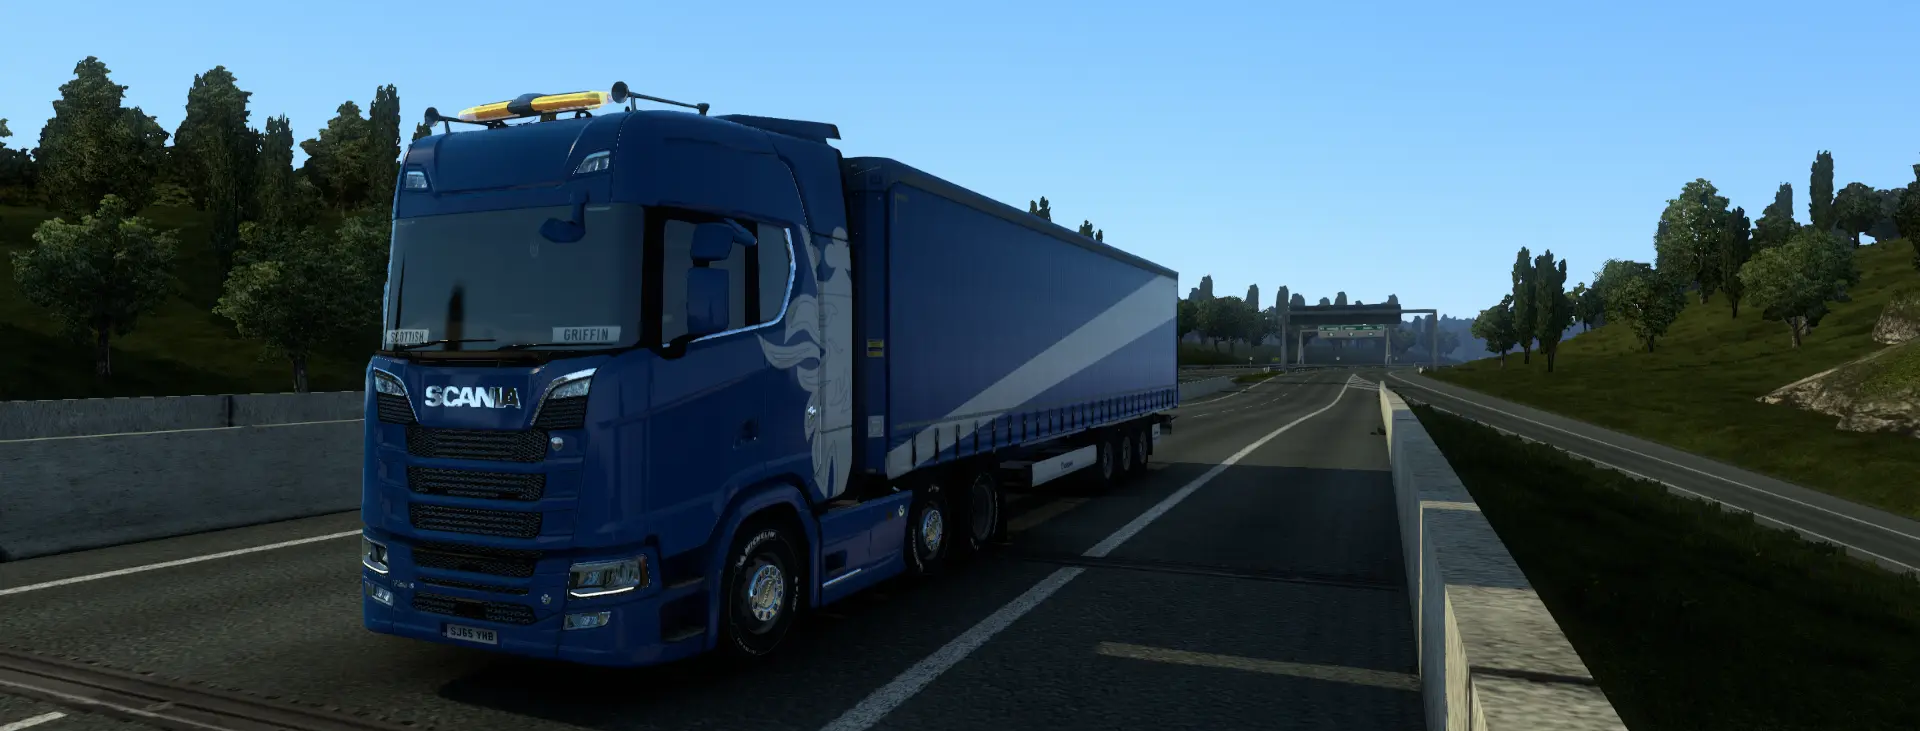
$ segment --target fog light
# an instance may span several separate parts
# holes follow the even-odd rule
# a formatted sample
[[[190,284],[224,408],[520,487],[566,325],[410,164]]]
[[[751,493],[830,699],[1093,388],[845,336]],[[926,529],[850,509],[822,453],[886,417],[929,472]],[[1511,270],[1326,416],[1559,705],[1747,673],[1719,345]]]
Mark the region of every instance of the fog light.
[[[599,612],[568,614],[564,619],[564,630],[590,629],[604,626],[610,621],[610,611],[601,611]]]
[[[370,582],[364,582],[365,592],[366,596],[373,598],[375,601],[387,606],[392,606],[392,602],[393,598],[390,590],[386,588]]]

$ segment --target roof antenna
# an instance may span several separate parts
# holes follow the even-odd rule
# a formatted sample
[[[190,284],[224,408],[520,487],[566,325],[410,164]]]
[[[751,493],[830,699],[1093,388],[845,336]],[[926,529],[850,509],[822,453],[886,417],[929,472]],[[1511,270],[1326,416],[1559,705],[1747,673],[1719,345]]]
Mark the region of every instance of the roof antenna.
[[[629,111],[635,110],[634,99],[643,99],[660,103],[694,109],[702,116],[706,116],[710,108],[710,104],[704,103],[691,104],[632,92],[624,81],[617,81],[611,88],[611,98],[615,103],[627,102]]]

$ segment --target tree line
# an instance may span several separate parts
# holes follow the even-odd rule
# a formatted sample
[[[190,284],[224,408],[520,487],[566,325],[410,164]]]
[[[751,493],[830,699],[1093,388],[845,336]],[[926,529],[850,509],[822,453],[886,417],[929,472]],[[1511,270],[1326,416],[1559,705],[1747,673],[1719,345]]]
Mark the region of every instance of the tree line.
[[[1686,183],[1675,198],[1668,200],[1655,226],[1653,262],[1608,259],[1593,276],[1592,282],[1564,292],[1565,261],[1550,271],[1551,252],[1529,262],[1527,248],[1521,248],[1513,269],[1513,290],[1475,319],[1474,334],[1486,340],[1488,351],[1501,354],[1519,346],[1527,363],[1537,340],[1552,372],[1560,335],[1575,321],[1590,327],[1615,321],[1629,328],[1650,353],[1693,296],[1706,305],[1718,293],[1727,304],[1729,317],[1738,319],[1743,304],[1784,326],[1794,349],[1861,278],[1853,255],[1864,234],[1884,243],[1905,236],[1915,247],[1912,263],[1920,271],[1920,164],[1914,165],[1915,180],[1902,188],[1881,191],[1855,181],[1835,192],[1833,158],[1828,151],[1819,151],[1810,169],[1807,225],[1795,220],[1792,184],[1782,182],[1756,221],[1703,178]]]
[[[389,246],[391,203],[399,167],[401,125],[398,93],[393,85],[377,86],[366,115],[354,101],[344,102],[316,136],[298,143],[308,160],[294,168],[294,135],[286,115],[269,117],[257,128],[250,123],[249,94],[223,65],[196,76],[185,98],[186,117],[171,135],[139,107],[124,107],[126,87],[113,82],[107,65],[91,55],[76,65],[73,78],[61,86],[38,146],[30,152],[0,148],[0,193],[44,207],[55,216],[35,228],[32,247],[12,254],[13,276],[27,300],[47,311],[68,333],[93,343],[96,377],[112,375],[111,340],[127,334],[173,292],[178,233],[161,229],[139,214],[155,204],[195,209],[207,214],[209,241],[223,286],[213,310],[243,335],[289,362],[296,391],[306,392],[308,358],[321,349],[354,347],[376,330]],[[416,127],[415,140],[431,132]]]

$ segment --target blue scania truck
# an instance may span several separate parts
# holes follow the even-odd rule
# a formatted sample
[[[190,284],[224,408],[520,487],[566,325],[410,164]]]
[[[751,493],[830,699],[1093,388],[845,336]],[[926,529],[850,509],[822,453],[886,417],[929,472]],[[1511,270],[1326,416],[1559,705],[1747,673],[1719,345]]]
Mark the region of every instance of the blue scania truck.
[[[526,96],[428,120],[479,128],[419,138],[406,149],[397,186],[381,348],[367,367],[362,546],[364,627],[378,633],[609,667],[653,664],[716,650],[750,658],[775,651],[800,611],[829,604],[894,576],[928,574],[1002,538],[1004,491],[1063,478],[1103,484],[1143,471],[1177,401],[1175,272],[890,159],[842,157],[833,124],[739,115],[709,116],[707,107],[634,94],[618,83],[612,91]],[[695,108],[693,112],[636,108],[637,99]]]

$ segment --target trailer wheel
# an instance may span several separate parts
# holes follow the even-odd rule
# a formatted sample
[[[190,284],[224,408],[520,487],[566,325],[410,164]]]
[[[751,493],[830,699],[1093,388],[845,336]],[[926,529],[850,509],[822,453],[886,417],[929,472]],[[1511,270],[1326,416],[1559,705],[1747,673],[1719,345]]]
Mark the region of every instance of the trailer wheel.
[[[1116,454],[1118,441],[1111,434],[1100,437],[1097,451],[1098,466],[1096,476],[1099,488],[1106,488],[1112,486],[1117,480],[1121,466]]]
[[[964,517],[967,524],[964,547],[969,553],[984,550],[1004,533],[1005,519],[1003,508],[1005,495],[992,469],[980,469],[972,473],[967,487]]]
[[[1129,429],[1117,433],[1112,443],[1118,446],[1115,462],[1115,475],[1124,478],[1131,477],[1136,473],[1137,459],[1136,451],[1137,445],[1133,437],[1133,432]]]
[[[1134,442],[1133,453],[1133,463],[1130,468],[1134,473],[1143,474],[1147,471],[1151,455],[1151,437],[1149,429],[1145,427],[1134,428],[1128,437]]]
[[[950,529],[955,527],[945,495],[939,483],[929,483],[916,488],[907,526],[909,544],[907,552],[909,572],[916,575],[931,575],[939,572],[951,551]]]
[[[722,610],[723,648],[731,655],[741,658],[755,658],[772,654],[792,627],[799,602],[801,565],[793,538],[775,522],[757,521],[743,527],[728,558],[723,579],[726,602]]]

